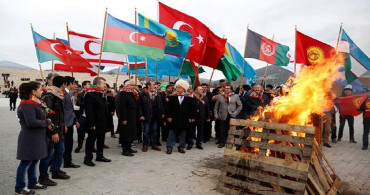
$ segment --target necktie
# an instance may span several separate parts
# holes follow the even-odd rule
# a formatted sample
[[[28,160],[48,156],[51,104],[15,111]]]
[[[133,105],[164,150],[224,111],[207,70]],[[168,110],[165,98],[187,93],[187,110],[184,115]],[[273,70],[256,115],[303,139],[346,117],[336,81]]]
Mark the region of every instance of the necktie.
[[[180,102],[179,100],[181,106],[182,103],[184,98],[184,96],[180,96]]]

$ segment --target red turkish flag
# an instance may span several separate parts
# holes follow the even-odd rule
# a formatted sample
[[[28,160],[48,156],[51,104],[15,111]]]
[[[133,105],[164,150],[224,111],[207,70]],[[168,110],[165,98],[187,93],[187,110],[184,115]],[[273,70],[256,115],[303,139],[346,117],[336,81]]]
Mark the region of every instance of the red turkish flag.
[[[54,70],[64,71],[69,72],[76,72],[89,73],[92,77],[97,75],[97,68],[93,66],[88,67],[80,66],[73,66],[62,64],[55,64],[54,66]]]
[[[216,69],[218,64],[219,59],[221,58],[225,51],[226,39],[221,38],[216,35],[205,25],[194,17],[190,16],[179,11],[169,7],[159,2],[159,22],[171,28],[175,29],[189,32],[192,36],[192,41],[186,58],[190,60],[194,61],[202,65],[210,67]]]
[[[339,97],[337,98],[339,107],[339,111],[340,115],[347,115],[356,116],[361,114],[362,112],[357,110],[357,107],[360,107],[362,103],[366,100],[367,96],[368,96],[367,93],[364,93],[364,94],[349,96],[343,97]]]
[[[327,44],[312,38],[297,31],[296,34],[296,63],[298,63],[308,65],[315,65],[323,62],[326,58],[330,58],[334,53],[335,55],[335,49],[331,46]]]

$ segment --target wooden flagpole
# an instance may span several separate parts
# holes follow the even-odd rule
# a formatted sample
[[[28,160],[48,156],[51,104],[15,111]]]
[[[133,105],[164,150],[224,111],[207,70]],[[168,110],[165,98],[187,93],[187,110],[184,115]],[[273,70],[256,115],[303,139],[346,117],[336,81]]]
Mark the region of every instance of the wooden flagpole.
[[[183,69],[184,63],[186,59],[184,58],[179,72],[177,80],[178,78],[179,80]]]
[[[193,87],[192,85],[193,90],[195,90],[195,86],[199,73],[199,69],[201,65],[199,63],[197,69],[197,70],[194,81],[193,82]]]
[[[295,25],[295,49],[294,64],[294,77],[296,77],[296,58],[297,50],[296,52],[297,46],[297,25]]]
[[[44,87],[45,86],[45,82],[43,73],[41,65],[41,63],[39,63],[39,67],[40,73],[42,79],[42,83]],[[30,24],[31,28],[31,29],[33,33],[33,27],[31,22]]]
[[[135,56],[135,85],[137,85],[137,56]],[[135,8],[135,25],[137,25],[137,8]],[[136,39],[137,41],[137,33],[135,33]]]
[[[54,72],[54,60],[52,60],[52,72]],[[53,33],[53,40],[57,39],[56,38],[55,33]]]
[[[104,41],[105,31],[106,27],[107,13],[108,15],[107,9],[109,8],[106,8],[104,20],[103,32],[101,41],[101,45],[99,59],[98,70],[97,77],[99,77],[100,73],[101,62],[102,52]]]
[[[212,79],[215,69],[213,69],[209,82],[209,86],[211,86]]]
[[[267,77],[268,68],[269,64],[267,62],[266,65],[265,72],[263,78],[263,83],[265,83],[266,75]],[[274,40],[274,34],[273,32],[272,41]],[[276,52],[276,51],[275,50],[275,52]]]
[[[66,22],[67,35],[68,41],[68,46],[70,46],[70,42],[69,31],[68,22]],[[71,68],[71,73],[72,77],[74,77],[73,72],[73,64],[70,64]]]
[[[171,81],[171,76],[169,74],[168,80],[169,78],[168,83],[169,85]]]
[[[245,62],[247,47],[248,38],[249,24],[247,24],[247,27],[246,38],[244,51],[243,58],[242,69],[242,73],[240,81],[239,88],[240,89],[242,88],[243,81],[244,71]],[[240,92],[238,93],[241,93],[242,90],[239,90]]]
[[[128,77],[129,81],[131,79],[130,76],[130,66],[129,61],[127,55],[125,55],[125,57],[127,65],[127,74],[129,78]]]
[[[118,80],[121,68],[119,65],[118,68],[116,79],[116,91],[118,88],[117,89],[118,86]]]
[[[337,41],[336,48],[336,52],[338,55],[338,49],[341,35],[342,31],[342,27],[343,23],[341,22],[340,28]]]

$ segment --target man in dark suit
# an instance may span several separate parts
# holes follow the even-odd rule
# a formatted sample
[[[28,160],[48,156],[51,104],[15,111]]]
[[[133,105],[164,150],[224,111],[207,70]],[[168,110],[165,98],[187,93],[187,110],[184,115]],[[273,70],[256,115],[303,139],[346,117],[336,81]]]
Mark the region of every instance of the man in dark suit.
[[[86,114],[84,105],[84,101],[85,89],[86,91],[89,87],[90,89],[91,82],[89,81],[83,81],[82,84],[83,91],[77,95],[77,99],[76,106],[79,106],[80,108],[80,116],[77,116],[80,126],[81,127],[77,128],[78,136],[78,146],[75,150],[75,153],[79,153],[83,145],[84,137],[85,139],[85,134],[88,130],[88,126],[86,118]]]
[[[104,95],[103,91],[106,85],[106,80],[101,77],[97,77],[93,80],[93,84],[86,92],[84,100],[85,102],[85,107],[86,117],[88,125],[88,137],[86,141],[86,146],[84,164],[88,166],[96,166],[92,161],[93,157],[94,143],[97,142],[96,161],[105,162],[111,162],[111,160],[104,157],[103,153],[103,149],[105,140],[105,133],[109,131],[109,127],[106,126],[109,125],[109,115],[106,97]]]
[[[63,108],[64,110],[64,121],[66,128],[67,126],[67,131],[65,134],[65,143],[64,164],[64,168],[79,168],[80,166],[81,165],[77,165],[72,162],[73,139],[74,129],[73,127],[75,124],[78,129],[80,125],[77,121],[74,110],[74,103],[72,94],[74,89],[73,88],[74,83],[75,79],[74,77],[66,76],[66,87],[64,90]]]
[[[176,90],[175,95],[169,96],[169,100],[166,109],[167,116],[167,121],[170,126],[169,131],[169,136],[167,142],[167,154],[171,154],[172,150],[176,143],[176,133],[179,137],[179,144],[178,151],[181,153],[185,153],[184,149],[185,145],[186,132],[189,128],[189,123],[191,123],[195,120],[194,117],[193,101],[192,97],[187,96],[185,92],[189,89],[189,83],[186,81],[181,79],[177,81],[175,86]]]

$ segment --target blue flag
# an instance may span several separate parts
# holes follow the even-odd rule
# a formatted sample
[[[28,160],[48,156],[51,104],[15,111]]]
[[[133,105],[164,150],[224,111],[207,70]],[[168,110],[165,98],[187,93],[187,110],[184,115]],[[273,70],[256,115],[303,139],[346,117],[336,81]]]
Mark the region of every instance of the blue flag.
[[[56,38],[56,40],[58,40],[69,46],[69,44],[68,40],[63,39],[59,38]]]
[[[172,29],[166,26],[148,18],[140,14],[138,14],[139,21],[139,25],[143,27],[147,28],[159,34],[165,34],[166,42],[165,49],[165,53],[177,56],[180,56],[185,58],[190,47],[191,43],[191,38],[192,38],[191,34],[187,32],[174,29]]]
[[[232,58],[235,64],[241,69],[242,69],[243,65],[243,59],[244,61],[244,71],[243,76],[249,78],[247,79],[252,79],[257,78],[255,70],[253,68],[241,55],[232,45],[227,42],[225,46],[225,54]]]

